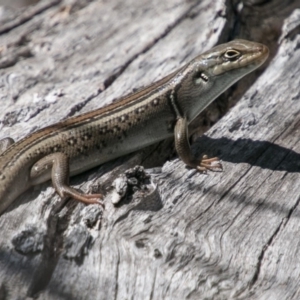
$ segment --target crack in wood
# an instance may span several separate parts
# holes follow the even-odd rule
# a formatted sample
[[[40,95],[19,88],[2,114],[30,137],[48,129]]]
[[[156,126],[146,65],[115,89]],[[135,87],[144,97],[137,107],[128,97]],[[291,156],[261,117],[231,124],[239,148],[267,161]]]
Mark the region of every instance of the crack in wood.
[[[14,29],[19,26],[22,25],[31,19],[35,16],[43,12],[51,7],[58,5],[62,0],[54,0],[47,2],[43,2],[43,1],[35,5],[31,8],[29,8],[19,17],[1,27],[0,28],[0,34],[3,34],[8,32],[13,29]]]

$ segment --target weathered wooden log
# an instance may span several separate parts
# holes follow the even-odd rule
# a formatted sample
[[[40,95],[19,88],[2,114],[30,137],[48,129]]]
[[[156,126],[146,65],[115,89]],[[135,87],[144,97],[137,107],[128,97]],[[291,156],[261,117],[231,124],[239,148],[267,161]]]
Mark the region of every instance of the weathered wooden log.
[[[71,199],[62,203],[49,182],[31,189],[18,198],[0,218],[0,299],[22,299],[34,297],[38,299],[299,299],[299,279],[298,254],[300,247],[299,228],[300,174],[300,46],[300,1],[224,1],[220,0],[184,1],[132,1],[46,0],[21,10],[3,9],[0,24],[0,97],[2,108],[0,112],[1,127],[0,138],[9,136],[17,140],[39,128],[110,103],[119,97],[166,75],[197,55],[217,44],[236,38],[243,38],[268,44],[271,51],[270,59],[261,69],[242,80],[211,105],[191,126],[196,136],[193,148],[197,155],[219,156],[223,160],[224,171],[203,174],[187,169],[175,155],[171,140],[112,162],[73,178],[70,184],[85,191],[97,191],[105,194],[105,211],[96,205],[86,206]],[[150,179],[143,185],[147,190],[135,190],[116,206],[111,203],[115,191],[111,185],[118,176],[136,165],[144,165],[149,168]],[[203,136],[199,137],[208,127],[212,128]]]

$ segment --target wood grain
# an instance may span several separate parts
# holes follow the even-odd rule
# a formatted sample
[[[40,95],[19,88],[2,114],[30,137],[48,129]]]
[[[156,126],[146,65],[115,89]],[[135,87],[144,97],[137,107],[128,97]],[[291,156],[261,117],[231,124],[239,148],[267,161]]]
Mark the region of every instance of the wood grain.
[[[61,202],[49,183],[38,186],[20,196],[0,219],[0,299],[139,299],[299,299],[300,270],[298,266],[300,243],[299,233],[300,169],[300,63],[300,1],[233,1],[156,1],[99,1],[57,1],[45,0],[34,6],[19,10],[9,10],[4,22],[0,23],[0,116],[1,126],[0,137],[11,136],[16,140],[41,127],[107,104],[119,97],[166,75],[213,45],[236,38],[244,38],[266,43],[271,48],[271,57],[264,67],[241,81],[222,96],[199,117],[192,126],[199,135],[211,126],[206,134],[195,139],[193,150],[199,155],[219,156],[223,160],[224,171],[205,175],[186,169],[183,163],[172,156],[174,150],[170,141],[151,147],[140,152],[104,165],[72,179],[71,184],[85,191],[102,192],[106,193],[104,212],[97,206],[85,206],[72,200]],[[135,192],[115,207],[111,202],[113,180],[135,165],[156,166],[159,161],[164,164],[149,170],[151,180],[143,185],[147,190]]]

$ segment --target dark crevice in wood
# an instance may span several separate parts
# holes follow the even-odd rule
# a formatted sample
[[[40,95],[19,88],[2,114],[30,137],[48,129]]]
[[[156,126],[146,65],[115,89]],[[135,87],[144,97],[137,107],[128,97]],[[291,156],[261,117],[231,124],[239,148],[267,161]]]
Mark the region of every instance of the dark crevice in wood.
[[[67,205],[66,201],[58,204],[53,211],[49,216],[47,220],[47,233],[45,234],[44,247],[44,251],[41,253],[43,257],[39,265],[32,276],[32,282],[28,289],[27,296],[34,298],[38,296],[42,291],[46,290],[49,283],[52,279],[53,273],[60,259],[61,254],[64,248],[64,236],[65,232],[68,228],[70,222],[70,218],[75,208],[74,204],[68,212],[68,215],[59,216],[57,213],[61,210],[63,206]]]
[[[283,39],[287,39],[291,40],[295,39],[296,36],[300,34],[300,25],[297,25],[297,26],[289,31],[282,37],[281,38],[280,43],[281,43]],[[297,44],[296,48],[294,50],[296,51],[298,48],[299,50],[300,44]]]
[[[254,286],[258,279],[260,272],[262,264],[263,259],[268,248],[276,237],[280,229],[283,222],[283,219],[277,228],[276,228],[274,232],[271,236],[267,242],[262,248],[260,255],[258,256],[258,260],[256,266],[254,274],[251,281],[250,282],[249,287],[251,290],[253,286]]]
[[[53,273],[57,264],[59,256],[55,252],[56,247],[54,246],[59,246],[58,250],[63,245],[55,245],[55,240],[60,236],[56,230],[57,217],[52,216],[48,220],[48,229],[45,238],[44,245],[45,243],[45,248],[42,254],[43,257],[39,266],[32,275],[32,280],[31,284],[28,289],[27,296],[30,297],[34,297],[38,295],[42,291],[46,288],[48,283],[51,279]]]
[[[22,25],[31,19],[35,16],[43,12],[51,7],[58,5],[62,0],[53,0],[48,2],[44,2],[42,1],[35,5],[25,10],[26,11],[14,20],[0,27],[0,34],[2,34],[6,33],[15,28]]]
[[[31,119],[39,115],[39,113],[46,109],[50,107],[51,103],[41,103],[43,104],[39,104],[31,105],[27,107],[23,107],[19,109],[15,109],[14,111],[8,112],[6,113],[0,123],[3,126],[11,127],[17,123],[21,121],[19,120],[24,117],[22,116],[25,115],[30,116]],[[34,127],[29,131],[29,133],[34,131],[38,128]]]
[[[30,115],[30,118],[32,118],[36,117],[39,113],[48,108],[49,108],[50,104],[48,103],[46,103],[41,106],[36,108],[36,110],[32,113],[34,114]],[[35,130],[34,127],[31,132]]]
[[[265,254],[269,247],[275,239],[281,229],[285,227],[289,221],[291,216],[300,203],[300,198],[299,196],[297,200],[295,203],[292,207],[288,212],[287,216],[283,218],[282,219],[279,225],[269,239],[268,242],[264,245],[260,254],[258,257],[258,261],[257,263],[255,272],[253,277],[250,283],[250,289],[254,286],[258,279]],[[279,162],[277,166],[281,165],[281,163],[289,156],[288,152],[281,161],[282,162]],[[284,132],[278,137],[279,138]],[[276,166],[275,169],[277,169]],[[262,205],[261,203],[260,206]]]
[[[100,89],[95,93],[93,94],[88,97],[83,101],[71,107],[68,114],[67,113],[66,118],[70,117],[81,111],[90,101],[98,96],[102,91],[102,89]]]
[[[258,6],[262,6],[269,3],[273,2],[273,0],[246,0],[248,1],[244,1],[245,6],[251,6],[249,7]]]
[[[274,233],[270,238],[266,245],[264,246],[260,255],[259,258],[256,268],[256,271],[251,282],[251,284],[250,288],[252,288],[255,283],[256,283],[259,276],[260,271],[262,263],[262,261],[268,248],[272,243],[275,239],[277,235],[281,230],[283,228],[285,228],[289,221],[292,215],[299,205],[300,201],[300,197],[299,196],[297,200],[295,203],[289,211],[286,217],[284,217],[277,228]]]
[[[169,26],[156,38],[151,42],[147,44],[146,45],[139,53],[137,53],[130,58],[114,73],[104,80],[103,87],[103,89],[97,94],[92,96],[86,101],[84,101],[84,104],[79,108],[81,109],[90,101],[96,97],[102,92],[110,87],[116,80],[116,79],[120,77],[133,62],[135,60],[141,55],[146,53],[153,47],[157,44],[157,42],[165,37],[177,26],[185,19],[189,17],[189,13],[197,6],[200,4],[196,3],[195,5],[191,6],[189,10],[185,11],[174,23]],[[68,115],[71,116],[72,114]]]
[[[292,208],[291,208],[286,218],[284,220],[286,221],[283,223],[283,227],[287,227],[286,226],[289,221],[291,217],[291,216],[294,212],[298,206],[300,202],[300,195]]]
[[[7,56],[5,56],[1,59],[0,60],[0,69],[8,68],[14,66],[20,59],[21,58],[28,58],[33,57],[33,55],[28,47],[24,46],[18,48]]]
[[[253,85],[256,80],[268,66],[270,62],[276,54],[278,49],[279,44],[278,41],[281,35],[281,31],[276,30],[282,27],[283,19],[290,13],[297,2],[294,0],[289,1],[289,4],[277,1],[263,1],[260,3],[253,3],[253,1],[244,2],[244,8],[240,11],[238,11],[238,6],[242,3],[238,1],[227,0],[226,6],[231,9],[230,10],[231,17],[227,21],[232,23],[224,27],[224,31],[221,36],[222,38],[219,43],[231,40],[237,38],[243,38],[264,43],[269,47],[270,51],[269,57],[266,63],[261,67],[236,84],[224,94],[227,96],[221,95],[220,97],[223,101],[228,102],[227,98],[232,97],[229,107],[233,107],[239,101],[249,88]],[[269,12],[273,10],[279,12],[281,7],[284,13],[282,13],[274,18]],[[257,28],[261,28],[259,34],[256,32]],[[229,110],[227,109],[220,118]],[[269,23],[265,21],[269,19]],[[273,34],[269,34],[271,30]]]
[[[228,15],[230,13],[230,17],[227,17],[227,24],[228,24],[224,29],[221,35],[219,35],[223,38],[226,38],[226,40],[220,40],[219,43],[226,42],[235,39],[241,25],[241,20],[239,16],[239,14],[236,7],[240,2],[235,4],[233,0],[227,0],[226,5],[229,9],[230,7],[230,11],[231,12],[227,12]]]
[[[116,257],[117,255],[116,265],[115,276],[116,280],[115,287],[114,299],[117,300],[118,291],[119,289],[118,290],[119,285],[118,285],[120,280],[119,277],[120,259],[120,255],[119,250],[116,246],[117,250],[117,252]]]

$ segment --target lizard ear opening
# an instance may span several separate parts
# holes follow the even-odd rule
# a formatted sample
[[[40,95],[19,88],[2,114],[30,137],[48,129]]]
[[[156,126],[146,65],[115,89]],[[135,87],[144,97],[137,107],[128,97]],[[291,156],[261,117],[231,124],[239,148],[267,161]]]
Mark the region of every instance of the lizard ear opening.
[[[201,71],[197,71],[194,77],[194,80],[196,84],[198,84],[202,82],[208,82],[209,79],[208,76]]]

